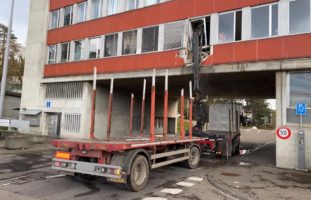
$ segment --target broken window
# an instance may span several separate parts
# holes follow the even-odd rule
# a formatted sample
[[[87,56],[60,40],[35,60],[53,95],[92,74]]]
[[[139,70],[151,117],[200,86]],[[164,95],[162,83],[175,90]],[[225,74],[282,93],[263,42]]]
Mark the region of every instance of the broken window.
[[[96,38],[92,38],[90,39],[89,58],[91,59],[96,58],[100,58],[100,38],[98,37]]]
[[[105,57],[116,56],[117,54],[118,35],[119,34],[114,34],[110,35],[107,35],[105,38],[105,50],[104,55]]]
[[[64,43],[62,43],[61,46],[61,62],[65,62],[69,60],[70,50],[70,43],[68,42]]]
[[[222,14],[219,15],[219,25],[218,42],[221,43],[228,42],[237,41],[241,40],[242,26],[242,11],[237,11],[233,12]]]
[[[67,26],[72,24],[73,11],[73,7],[71,6],[67,6],[69,7],[65,7],[64,10],[64,26]]]
[[[297,0],[295,1],[290,1],[289,12],[289,30],[290,34],[300,33],[309,32],[310,30],[310,0]]]
[[[92,5],[91,9],[92,7],[91,15],[91,19],[96,19],[100,17],[101,17],[101,13],[102,9],[101,10],[102,4],[102,0],[92,0],[92,4],[90,5]]]
[[[196,19],[191,22],[191,28],[190,41],[192,41],[194,32],[195,32],[199,31],[200,39],[199,37],[200,45],[202,48],[202,52],[205,53],[209,54],[210,52],[210,27],[211,23],[210,16],[209,16],[205,18]],[[189,44],[192,45],[192,42]]]
[[[173,49],[182,47],[182,41],[183,35],[184,23],[183,21],[181,22],[177,22],[173,23],[165,24],[164,29],[164,50]]]
[[[52,64],[56,63],[57,49],[57,45],[52,45],[48,47],[48,64]]]
[[[83,40],[77,40],[79,41],[75,41],[75,46],[74,55],[74,59],[75,61],[82,60],[83,58]]]
[[[159,30],[158,26],[154,26],[156,27],[145,28],[143,29],[142,36],[142,52],[148,52],[157,51],[158,49],[158,34]]]
[[[59,10],[56,10],[51,12],[51,16],[50,29],[53,29],[58,28],[59,24]]]
[[[252,33],[251,37],[253,38],[257,38],[273,36],[278,34],[278,8],[277,4],[273,4],[275,5],[262,6],[253,8],[251,14],[252,14],[251,21],[252,30],[251,33]]]
[[[122,55],[132,54],[136,54],[137,40],[137,30],[132,31],[124,32],[123,35],[122,52]]]
[[[77,4],[77,23],[82,22],[86,20],[87,6],[87,1]]]

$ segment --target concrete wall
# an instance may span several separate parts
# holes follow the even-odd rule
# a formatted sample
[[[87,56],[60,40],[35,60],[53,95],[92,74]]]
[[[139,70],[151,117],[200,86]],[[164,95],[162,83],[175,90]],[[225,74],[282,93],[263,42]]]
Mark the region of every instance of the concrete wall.
[[[43,75],[43,68],[46,61],[46,44],[47,38],[48,18],[49,1],[35,0],[31,0],[30,3],[29,22],[28,29],[27,46],[25,52],[25,65],[24,72],[22,93],[21,104],[20,108],[33,109],[43,108],[44,92],[41,83]],[[38,132],[42,133],[40,127],[44,124],[42,116],[41,118],[41,126],[36,128],[32,127],[29,131]]]
[[[291,123],[287,123],[287,113],[286,111],[289,104],[289,74],[286,72],[276,72],[276,97],[277,103],[276,114],[277,112],[276,119],[276,126],[277,128],[283,125],[288,126],[291,130],[292,134],[291,137],[286,140],[282,140],[276,136],[276,163],[277,167],[293,169],[294,168],[298,168],[298,131],[301,124]],[[311,170],[311,123],[304,124],[305,138],[305,168]]]
[[[20,107],[21,98],[16,96],[6,95],[5,94],[4,105],[5,105],[3,109],[3,116],[4,118],[15,119],[19,119],[19,110],[13,110]]]

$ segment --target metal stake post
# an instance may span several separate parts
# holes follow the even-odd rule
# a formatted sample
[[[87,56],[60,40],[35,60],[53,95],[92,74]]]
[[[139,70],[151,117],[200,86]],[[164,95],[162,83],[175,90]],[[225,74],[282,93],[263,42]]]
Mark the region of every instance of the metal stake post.
[[[155,98],[156,94],[155,81],[155,76],[156,72],[154,68],[152,79],[152,84],[151,101],[151,105],[150,122],[150,141],[153,142],[155,141]]]
[[[192,139],[192,131],[193,125],[192,118],[193,106],[192,87],[192,83],[190,80],[189,85],[189,139]]]
[[[96,99],[96,85],[97,73],[97,69],[98,68],[94,67],[94,71],[93,84],[92,103],[91,112],[91,121],[90,134],[90,138],[93,139],[95,138],[94,130],[95,124],[95,115]]]
[[[168,70],[166,70],[165,79],[165,85],[164,100],[164,104],[163,121],[163,135],[164,139],[167,139],[168,129]]]
[[[7,79],[8,67],[9,60],[10,44],[11,36],[13,19],[14,5],[15,0],[12,0],[11,5],[10,21],[9,22],[7,35],[6,42],[6,49],[4,59],[3,69],[2,76],[1,84],[0,99],[0,117],[4,116],[3,115],[4,99],[5,98],[6,84]]]
[[[142,104],[141,113],[141,121],[140,134],[141,138],[143,136],[144,126],[144,118],[145,106],[145,102],[146,86],[146,79],[144,79],[143,88]]]
[[[111,122],[112,106],[113,90],[114,79],[113,78],[111,79],[110,90],[109,98],[108,107],[107,123],[107,140],[110,140],[111,126]]]
[[[182,89],[181,92],[181,108],[180,123],[180,139],[183,140],[184,138],[184,89]]]
[[[130,111],[130,127],[129,136],[132,137],[133,135],[133,119],[134,105],[134,95],[132,92],[131,96]]]

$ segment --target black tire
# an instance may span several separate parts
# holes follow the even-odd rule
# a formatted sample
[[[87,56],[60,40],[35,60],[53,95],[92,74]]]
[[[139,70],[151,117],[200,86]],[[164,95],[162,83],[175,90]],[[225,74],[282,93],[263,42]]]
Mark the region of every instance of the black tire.
[[[200,158],[201,154],[199,148],[196,146],[192,146],[190,149],[190,153],[189,158],[186,162],[186,167],[190,169],[194,169],[197,168],[200,162]]]
[[[142,156],[143,155],[138,155],[134,160],[131,166],[130,175],[128,175],[127,179],[126,188],[132,191],[133,191],[137,192],[141,190],[146,186],[149,176],[149,165],[147,160],[146,157]]]

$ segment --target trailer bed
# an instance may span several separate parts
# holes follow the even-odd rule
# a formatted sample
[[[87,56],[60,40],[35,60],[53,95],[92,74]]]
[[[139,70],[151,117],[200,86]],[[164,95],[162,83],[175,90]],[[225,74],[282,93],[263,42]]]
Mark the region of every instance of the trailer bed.
[[[68,140],[64,139],[54,140],[51,144],[57,148],[69,148],[83,150],[97,150],[109,152],[117,151],[121,151],[139,148],[158,146],[168,145],[173,144],[179,144],[184,143],[199,142],[205,140],[202,138],[194,137],[190,139],[190,138],[181,139],[177,136],[170,136],[165,139],[161,138],[156,138],[154,142],[151,142],[149,138],[134,137],[128,138],[113,138],[110,140],[86,139],[88,140]]]

